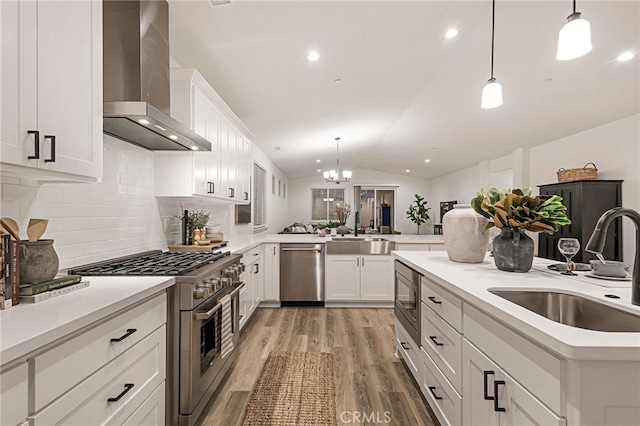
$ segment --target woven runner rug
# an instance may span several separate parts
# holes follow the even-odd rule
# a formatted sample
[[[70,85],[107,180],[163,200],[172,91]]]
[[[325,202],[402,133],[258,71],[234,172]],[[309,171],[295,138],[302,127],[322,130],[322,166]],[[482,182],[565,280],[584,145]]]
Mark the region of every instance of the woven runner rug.
[[[326,426],[337,425],[336,412],[333,354],[329,353],[305,352],[271,352],[266,361],[247,408],[244,420],[244,426],[274,425],[293,425],[298,426],[311,425]]]

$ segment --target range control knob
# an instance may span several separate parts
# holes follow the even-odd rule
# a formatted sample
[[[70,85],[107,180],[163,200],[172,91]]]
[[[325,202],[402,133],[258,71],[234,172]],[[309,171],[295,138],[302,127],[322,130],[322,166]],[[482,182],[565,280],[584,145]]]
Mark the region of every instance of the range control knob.
[[[208,279],[207,283],[212,293],[214,293],[220,290],[221,286],[220,279],[216,278],[214,278],[209,280]]]
[[[236,278],[237,276],[237,271],[232,267],[226,267],[222,272],[224,277],[232,278]]]
[[[224,277],[226,278],[221,278],[221,282],[223,287],[228,287],[232,285],[233,281],[234,280],[230,277]]]
[[[194,299],[201,299],[205,297],[206,289],[206,287],[202,286],[197,286],[193,291],[193,295]]]
[[[241,269],[240,270],[241,272],[245,272],[246,268],[245,264],[241,263],[240,263],[236,266]]]

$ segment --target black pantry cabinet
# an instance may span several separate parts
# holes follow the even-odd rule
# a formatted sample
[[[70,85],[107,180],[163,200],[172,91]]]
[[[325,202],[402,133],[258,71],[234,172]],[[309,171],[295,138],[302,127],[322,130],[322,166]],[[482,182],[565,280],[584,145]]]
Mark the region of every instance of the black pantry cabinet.
[[[567,216],[573,221],[571,225],[562,227],[559,232],[552,235],[541,233],[539,235],[538,256],[567,262],[563,255],[558,251],[557,246],[558,239],[569,237],[578,239],[582,250],[571,260],[576,262],[587,263],[592,259],[596,259],[595,255],[584,251],[584,247],[587,243],[595,227],[596,222],[604,212],[612,208],[622,206],[622,180],[592,180],[590,181],[578,181],[543,185],[539,186],[541,195],[560,195],[563,199],[563,203],[567,208]],[[609,226],[603,255],[606,260],[622,261],[622,218],[618,218]]]

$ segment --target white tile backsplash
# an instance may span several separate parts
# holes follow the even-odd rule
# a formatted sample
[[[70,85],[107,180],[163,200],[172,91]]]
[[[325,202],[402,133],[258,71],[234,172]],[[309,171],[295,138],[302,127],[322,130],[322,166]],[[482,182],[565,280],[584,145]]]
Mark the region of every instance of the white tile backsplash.
[[[49,218],[47,230],[42,238],[54,239],[54,246],[59,257],[61,269],[154,249],[166,249],[167,245],[180,242],[181,228],[180,219],[173,217],[185,210],[203,209],[211,212],[209,224],[220,226],[222,232],[228,235],[231,227],[229,213],[233,206],[196,199],[179,200],[154,197],[154,153],[105,135],[104,140],[104,170],[102,184],[47,184],[39,185],[31,181],[2,176],[0,207],[2,216],[14,218],[20,226],[22,238],[26,238],[26,227],[30,218]]]

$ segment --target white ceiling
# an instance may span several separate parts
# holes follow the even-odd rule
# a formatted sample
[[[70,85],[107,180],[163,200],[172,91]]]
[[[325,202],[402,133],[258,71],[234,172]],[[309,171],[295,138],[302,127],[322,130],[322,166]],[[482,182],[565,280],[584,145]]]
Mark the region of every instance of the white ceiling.
[[[510,153],[516,148],[538,145],[640,112],[640,57],[623,63],[615,59],[624,50],[640,51],[640,1],[577,1],[577,8],[591,24],[593,51],[581,58],[566,62],[555,60],[558,32],[572,11],[572,1],[496,1],[494,77],[503,85],[504,105],[493,110],[480,109],[481,91],[490,76],[491,2],[487,0],[463,1],[235,1],[212,8],[207,1],[174,0],[170,2],[171,55],[185,68],[197,68],[254,134],[254,142],[290,178],[317,175],[316,169],[336,165],[335,137],[340,136],[340,166],[349,169],[366,168],[404,175],[409,168],[414,177],[432,178]],[[308,62],[305,55],[313,48],[322,54],[318,62]],[[444,33],[453,26],[460,32],[453,40],[445,40]]]

